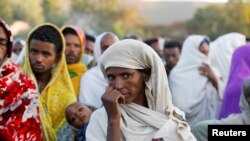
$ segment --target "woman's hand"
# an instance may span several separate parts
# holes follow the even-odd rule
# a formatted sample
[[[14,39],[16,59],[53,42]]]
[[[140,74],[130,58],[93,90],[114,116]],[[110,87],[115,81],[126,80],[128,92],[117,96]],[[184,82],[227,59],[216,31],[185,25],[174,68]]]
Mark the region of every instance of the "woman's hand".
[[[102,99],[103,104],[106,110],[108,118],[108,122],[107,137],[107,141],[119,141],[121,136],[120,128],[120,124],[121,112],[119,107],[119,103],[125,103],[125,98],[117,89],[113,89],[115,88],[109,86],[104,94],[101,99]]]
[[[119,103],[125,103],[125,98],[117,89],[113,89],[115,88],[109,86],[104,94],[101,99],[102,99],[103,104],[106,110],[108,116],[109,122],[118,122],[120,121],[121,113],[119,107]]]
[[[200,71],[202,75],[206,76],[208,79],[216,89],[217,91],[218,89],[218,84],[217,79],[214,73],[211,68],[210,68],[208,64],[203,63],[202,66],[199,67],[199,71]]]

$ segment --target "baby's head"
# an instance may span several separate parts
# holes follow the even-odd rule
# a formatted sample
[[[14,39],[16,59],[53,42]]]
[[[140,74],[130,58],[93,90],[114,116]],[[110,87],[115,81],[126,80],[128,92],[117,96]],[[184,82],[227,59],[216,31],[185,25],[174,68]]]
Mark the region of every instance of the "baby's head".
[[[72,126],[79,129],[80,128],[85,124],[89,122],[90,117],[94,109],[93,109],[82,103],[76,102],[77,103],[73,103],[68,106],[67,107],[65,110],[65,114],[67,122]]]

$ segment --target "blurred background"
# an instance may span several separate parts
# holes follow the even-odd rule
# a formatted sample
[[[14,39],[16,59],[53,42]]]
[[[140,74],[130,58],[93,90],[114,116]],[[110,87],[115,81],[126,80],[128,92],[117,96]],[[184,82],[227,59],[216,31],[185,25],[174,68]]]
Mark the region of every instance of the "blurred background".
[[[81,27],[85,32],[96,35],[105,31],[111,31],[122,37],[129,34],[134,34],[144,38],[159,36],[166,38],[173,38],[182,40],[189,34],[195,33],[208,35],[212,40],[221,35],[230,32],[239,32],[250,37],[250,0],[216,0],[212,1],[206,0],[128,0],[0,0],[0,17],[6,21],[10,25],[15,36],[21,37],[25,37],[32,28],[40,23],[49,22],[53,23],[60,27],[67,24],[72,24]]]

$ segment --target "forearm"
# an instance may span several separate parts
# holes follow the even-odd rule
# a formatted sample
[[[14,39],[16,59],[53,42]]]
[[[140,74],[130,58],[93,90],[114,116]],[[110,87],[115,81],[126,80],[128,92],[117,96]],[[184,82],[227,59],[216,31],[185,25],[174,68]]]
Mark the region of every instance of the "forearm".
[[[120,129],[120,121],[109,121],[108,125],[107,134],[107,141],[120,141],[121,134]]]
[[[212,77],[211,79],[210,77],[210,81],[217,91],[218,91],[218,82],[216,77]]]

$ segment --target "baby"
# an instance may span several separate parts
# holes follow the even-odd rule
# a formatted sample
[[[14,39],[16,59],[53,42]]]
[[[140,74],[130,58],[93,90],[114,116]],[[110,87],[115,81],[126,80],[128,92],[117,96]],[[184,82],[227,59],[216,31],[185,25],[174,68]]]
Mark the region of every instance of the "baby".
[[[75,102],[77,103],[73,103],[68,106],[67,107],[65,110],[65,114],[67,122],[74,128],[77,130],[77,140],[80,141],[85,141],[85,134],[88,123],[91,115],[95,109],[84,104],[79,102]]]

